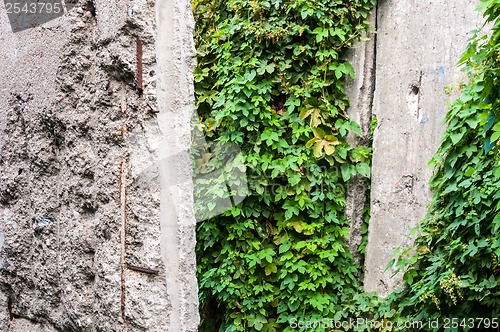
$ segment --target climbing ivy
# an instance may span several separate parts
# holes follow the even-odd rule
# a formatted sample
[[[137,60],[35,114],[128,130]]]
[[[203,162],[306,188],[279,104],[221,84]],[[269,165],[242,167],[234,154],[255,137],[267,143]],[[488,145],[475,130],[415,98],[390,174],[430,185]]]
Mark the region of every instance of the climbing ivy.
[[[454,102],[447,116],[447,129],[438,152],[430,164],[436,168],[431,184],[434,195],[426,217],[421,226],[412,256],[407,249],[396,264],[405,270],[404,278],[406,285],[404,291],[392,295],[393,305],[384,313],[393,319],[421,321],[440,320],[439,328],[427,325],[423,330],[441,331],[447,322],[450,331],[487,330],[499,330],[500,306],[500,151],[500,0],[482,0],[479,10],[484,10],[487,23],[493,26],[491,33],[485,34],[478,30],[471,40],[460,62],[468,73],[470,83],[464,87],[460,97]]]
[[[358,317],[371,306],[369,298],[365,298],[354,275],[361,268],[355,265],[344,243],[349,233],[349,223],[345,216],[345,189],[350,178],[358,174],[369,178],[371,149],[360,146],[350,146],[346,141],[347,133],[360,134],[360,126],[348,118],[347,109],[349,102],[344,90],[345,79],[354,77],[353,67],[342,58],[343,53],[367,31],[367,18],[376,0],[217,0],[213,1],[200,0],[193,2],[196,25],[197,67],[195,73],[196,106],[200,121],[194,127],[195,137],[206,136],[207,146],[197,140],[193,142],[196,210],[200,220],[197,229],[197,246],[199,289],[202,323],[199,331],[288,331],[300,329],[300,321],[321,321],[324,317],[339,321],[351,317]],[[217,202],[230,202],[219,212]]]

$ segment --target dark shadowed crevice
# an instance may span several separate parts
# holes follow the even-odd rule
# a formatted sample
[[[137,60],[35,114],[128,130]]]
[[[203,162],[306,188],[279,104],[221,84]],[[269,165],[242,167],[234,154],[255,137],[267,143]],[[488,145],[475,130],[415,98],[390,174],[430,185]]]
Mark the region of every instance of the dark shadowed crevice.
[[[368,34],[369,39],[363,46],[364,51],[362,64],[358,64],[361,70],[359,74],[361,83],[357,96],[352,102],[352,107],[357,113],[359,124],[361,128],[361,136],[356,139],[352,144],[358,146],[360,145],[367,148],[371,148],[371,134],[372,112],[376,83],[376,60],[377,38],[376,34],[377,28],[377,6],[372,11],[371,22],[374,31]],[[363,227],[369,217],[366,211],[369,200],[369,179],[358,175],[350,180],[347,191],[346,210],[346,214],[350,222],[350,232],[347,244],[355,263],[361,266],[364,264],[364,252],[363,239],[367,231],[363,231]],[[358,274],[358,278],[362,281],[361,270]]]

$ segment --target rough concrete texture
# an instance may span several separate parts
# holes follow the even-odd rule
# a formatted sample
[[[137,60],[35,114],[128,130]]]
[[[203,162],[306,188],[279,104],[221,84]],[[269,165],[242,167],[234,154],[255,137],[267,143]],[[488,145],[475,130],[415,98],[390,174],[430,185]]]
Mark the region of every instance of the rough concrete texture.
[[[445,94],[444,87],[448,85],[457,86],[463,77],[455,66],[465,48],[470,31],[480,26],[482,19],[475,9],[479,1],[412,0],[408,1],[385,0],[379,3],[377,23],[378,27],[376,53],[376,85],[373,112],[378,118],[378,126],[374,135],[374,150],[371,191],[371,216],[366,260],[365,287],[367,291],[375,291],[385,296],[399,284],[401,276],[392,277],[394,270],[384,271],[395,248],[411,244],[409,233],[425,215],[425,209],[430,200],[428,181],[432,173],[428,163],[438,147],[444,128],[442,124],[446,111],[446,104],[451,98]]]
[[[68,14],[35,28],[13,33],[9,25],[4,6],[0,6],[0,200],[0,308],[0,331],[194,331],[197,324],[194,242],[194,218],[187,160],[178,160],[185,181],[182,185],[184,196],[176,206],[162,196],[159,161],[170,153],[172,141],[187,150],[189,146],[188,118],[193,110],[193,93],[186,86],[193,68],[192,53],[173,51],[181,46],[164,47],[171,42],[187,44],[191,50],[191,32],[192,20],[187,1],[119,0],[81,0]],[[175,16],[175,21],[158,22],[166,30],[172,23],[175,34],[156,33],[157,12]],[[170,76],[156,78],[167,71]]]

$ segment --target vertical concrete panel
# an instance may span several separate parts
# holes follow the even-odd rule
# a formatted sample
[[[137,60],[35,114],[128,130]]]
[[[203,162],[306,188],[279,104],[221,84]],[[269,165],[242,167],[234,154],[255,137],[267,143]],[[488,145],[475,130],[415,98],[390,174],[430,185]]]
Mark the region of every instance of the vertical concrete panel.
[[[160,155],[160,170],[162,181],[161,219],[162,227],[162,255],[166,265],[169,298],[172,302],[172,309],[168,332],[187,331],[196,331],[199,322],[198,311],[198,298],[196,277],[195,236],[195,223],[191,164],[189,154],[191,144],[190,125],[194,110],[194,95],[193,74],[196,54],[193,37],[194,22],[190,0],[157,0],[157,11],[158,32],[157,41],[157,54],[159,74],[158,89],[158,98],[160,110],[158,121],[164,138]]]
[[[477,28],[482,21],[475,9],[479,1],[412,0],[408,1],[380,1],[378,8],[378,27],[376,53],[376,86],[373,113],[378,117],[378,126],[374,135],[374,148],[371,202],[371,216],[366,261],[365,287],[367,291],[376,291],[385,296],[399,284],[401,276],[392,277],[394,270],[384,271],[395,248],[411,244],[412,239],[408,235],[410,231],[425,215],[425,209],[431,198],[428,183],[432,171],[427,164],[437,149],[444,129],[442,123],[446,113],[446,104],[451,98],[443,92],[446,85],[458,85],[462,77],[455,65],[464,49],[471,30]]]

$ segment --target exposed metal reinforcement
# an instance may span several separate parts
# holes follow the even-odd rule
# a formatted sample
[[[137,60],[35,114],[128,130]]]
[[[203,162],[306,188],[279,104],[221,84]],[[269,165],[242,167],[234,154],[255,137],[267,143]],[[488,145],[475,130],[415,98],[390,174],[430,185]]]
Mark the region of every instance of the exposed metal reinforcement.
[[[142,95],[143,89],[143,45],[141,39],[137,35],[136,40],[136,85],[139,95]]]
[[[158,274],[159,276],[159,270],[152,269],[138,266],[127,264],[126,263],[127,268],[134,271],[143,273],[157,276]]]

